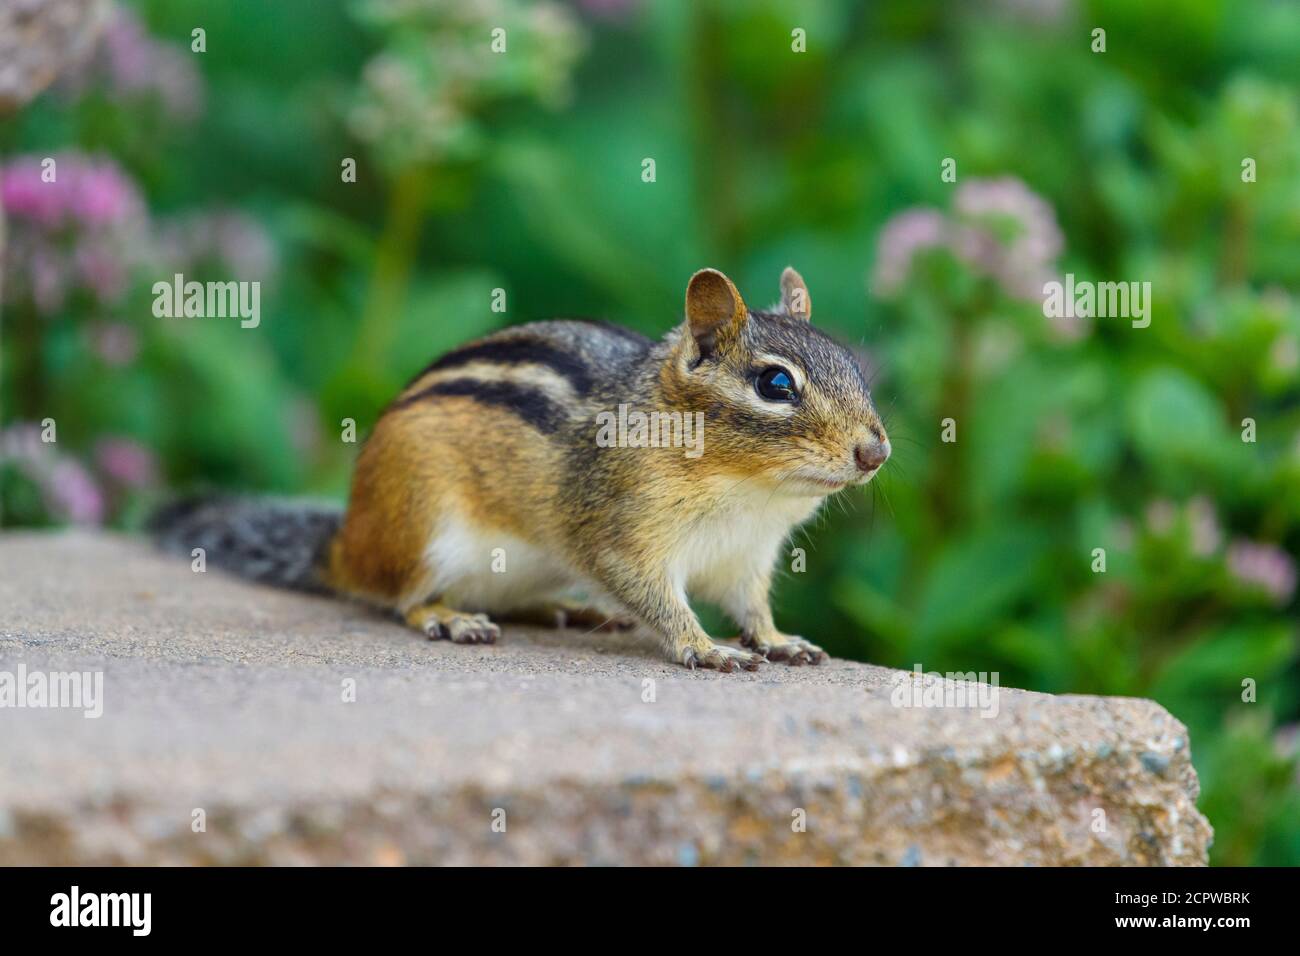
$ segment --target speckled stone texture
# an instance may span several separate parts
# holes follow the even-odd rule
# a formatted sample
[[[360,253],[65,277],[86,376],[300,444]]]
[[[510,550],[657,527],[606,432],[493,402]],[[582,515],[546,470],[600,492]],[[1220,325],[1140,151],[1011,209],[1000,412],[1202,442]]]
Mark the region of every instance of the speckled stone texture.
[[[0,672],[103,671],[103,717],[87,720],[78,709],[0,709],[0,863],[821,864],[1203,865],[1212,830],[1194,805],[1198,789],[1185,728],[1157,704],[1137,699],[1055,696],[1001,688],[991,719],[974,709],[894,706],[900,671],[838,661],[816,668],[768,664],[755,673],[690,672],[661,660],[649,636],[507,629],[496,647],[467,647],[427,641],[361,606],[264,589],[154,553],[139,541],[100,534],[0,534]]]

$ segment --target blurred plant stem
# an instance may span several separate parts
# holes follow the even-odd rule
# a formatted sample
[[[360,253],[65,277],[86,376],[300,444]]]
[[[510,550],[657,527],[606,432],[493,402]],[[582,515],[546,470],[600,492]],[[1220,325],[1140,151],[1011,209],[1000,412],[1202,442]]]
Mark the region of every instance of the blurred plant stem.
[[[948,447],[948,467],[934,472],[930,482],[929,495],[935,520],[931,525],[932,533],[937,530],[942,534],[948,529],[963,524],[967,518],[965,504],[967,495],[965,442],[970,440],[968,430],[964,442],[960,432],[971,427],[966,412],[972,406],[973,364],[972,331],[978,316],[983,313],[984,303],[979,301],[974,309],[956,304],[951,305],[951,344],[948,352],[949,360],[943,374],[939,408],[940,422],[951,417],[959,431]]]
[[[709,244],[721,262],[732,262],[739,252],[739,229],[734,192],[735,180],[733,171],[741,166],[734,148],[734,138],[726,128],[727,112],[720,101],[726,78],[717,51],[725,47],[724,30],[714,10],[707,4],[697,4],[688,20],[688,56],[690,119],[695,147],[693,154],[696,207],[702,214],[697,218],[708,233]]]
[[[1245,282],[1249,274],[1248,264],[1249,254],[1249,246],[1253,228],[1251,210],[1245,202],[1239,199],[1230,201],[1227,206],[1223,230],[1222,251],[1219,266],[1219,281],[1223,286],[1236,286]]]
[[[353,352],[352,369],[367,378],[377,378],[383,375],[386,357],[390,352],[408,292],[415,256],[433,176],[432,168],[419,166],[405,168],[394,180],[390,191],[385,226],[376,248],[375,261]]]
[[[39,421],[48,415],[47,400],[47,378],[43,367],[42,320],[34,308],[18,307],[12,310],[13,321],[9,324],[14,333],[11,345],[13,361],[15,415],[7,416],[12,419]]]

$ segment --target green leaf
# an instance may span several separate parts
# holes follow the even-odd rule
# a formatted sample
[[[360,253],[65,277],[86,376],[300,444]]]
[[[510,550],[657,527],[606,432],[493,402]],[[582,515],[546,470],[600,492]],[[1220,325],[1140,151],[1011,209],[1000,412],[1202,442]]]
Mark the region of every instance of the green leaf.
[[[1130,435],[1139,452],[1149,465],[1166,473],[1190,466],[1215,471],[1229,448],[1231,439],[1225,424],[1226,416],[1221,402],[1198,381],[1183,371],[1170,367],[1161,367],[1147,372],[1138,382],[1129,396],[1127,419]]]
[[[1168,658],[1159,668],[1152,690],[1153,695],[1163,700],[1186,696],[1222,693],[1225,701],[1240,701],[1241,680],[1252,677],[1258,684],[1275,678],[1296,659],[1299,646],[1295,624],[1280,621],[1251,626],[1240,626],[1212,634],[1199,640]]]
[[[929,574],[922,592],[917,629],[923,647],[942,636],[975,634],[988,629],[1003,613],[1030,590],[1042,551],[1042,538],[1027,528],[1007,527],[976,533],[949,546],[940,556]]]

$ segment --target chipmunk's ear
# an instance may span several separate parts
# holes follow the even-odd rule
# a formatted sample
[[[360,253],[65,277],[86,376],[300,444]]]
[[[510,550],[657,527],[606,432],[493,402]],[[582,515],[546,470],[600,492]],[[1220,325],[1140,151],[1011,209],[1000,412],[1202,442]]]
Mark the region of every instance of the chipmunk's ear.
[[[747,318],[747,308],[734,284],[722,273],[713,269],[704,269],[695,273],[690,279],[686,293],[685,311],[690,330],[698,346],[702,357],[710,356],[740,330]]]
[[[810,321],[811,315],[811,300],[805,282],[799,273],[791,267],[787,267],[782,273],[780,281],[782,309],[791,317],[805,321]]]

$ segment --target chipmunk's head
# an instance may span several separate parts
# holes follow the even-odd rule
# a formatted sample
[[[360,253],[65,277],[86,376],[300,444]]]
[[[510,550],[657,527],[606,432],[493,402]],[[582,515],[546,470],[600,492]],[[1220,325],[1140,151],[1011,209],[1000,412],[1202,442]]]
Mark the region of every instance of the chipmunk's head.
[[[682,409],[705,411],[704,459],[738,473],[767,479],[792,494],[823,495],[869,481],[889,457],[891,448],[883,425],[872,402],[860,364],[851,351],[810,325],[811,303],[804,280],[791,267],[780,276],[781,303],[768,311],[748,310],[734,284],[717,270],[705,269],[692,276],[686,292],[686,319],[663,371],[665,390]]]

